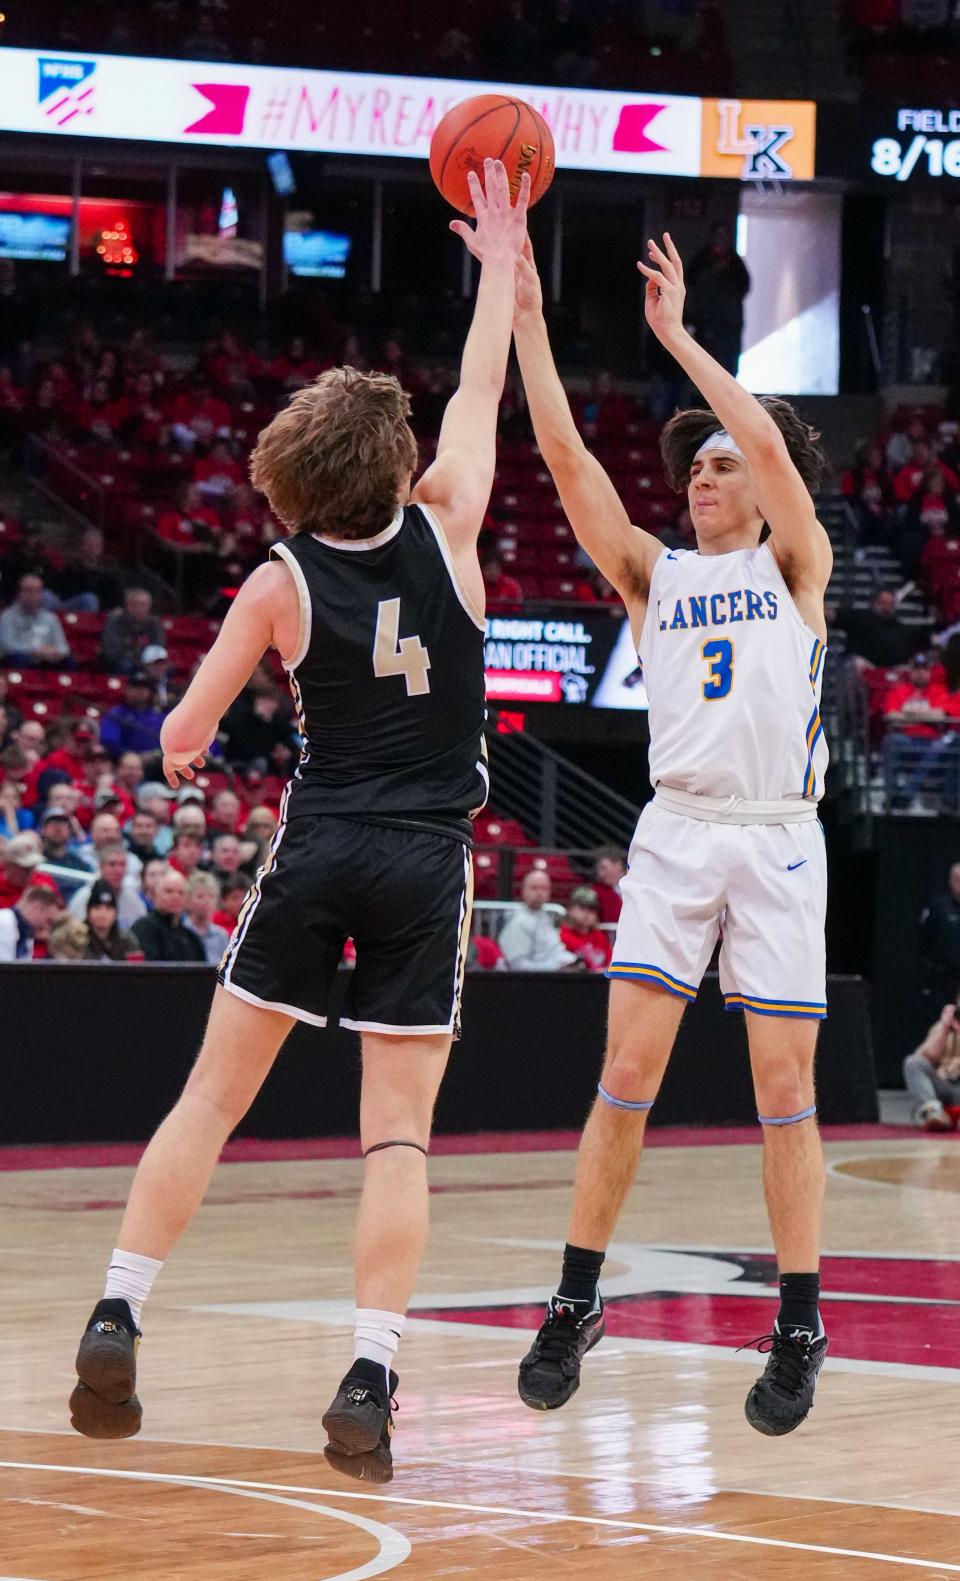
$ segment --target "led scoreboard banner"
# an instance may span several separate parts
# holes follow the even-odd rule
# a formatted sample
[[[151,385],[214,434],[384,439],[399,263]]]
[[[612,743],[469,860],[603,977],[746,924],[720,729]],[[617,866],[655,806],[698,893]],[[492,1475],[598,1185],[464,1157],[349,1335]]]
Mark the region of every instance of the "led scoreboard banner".
[[[645,710],[648,705],[629,623],[621,614],[602,607],[585,611],[581,608],[573,612],[559,609],[547,615],[489,615],[484,652],[488,700],[504,704],[559,703],[577,706]]]
[[[960,178],[960,109],[923,105],[892,107],[833,105],[819,106],[816,174],[854,182],[905,184],[947,183]]]
[[[58,136],[427,159],[432,132],[448,109],[476,94],[501,92],[525,98],[546,118],[555,139],[558,168],[686,177],[813,179],[817,106],[810,101],[770,101],[493,83],[463,80],[13,48],[0,48],[0,131]]]

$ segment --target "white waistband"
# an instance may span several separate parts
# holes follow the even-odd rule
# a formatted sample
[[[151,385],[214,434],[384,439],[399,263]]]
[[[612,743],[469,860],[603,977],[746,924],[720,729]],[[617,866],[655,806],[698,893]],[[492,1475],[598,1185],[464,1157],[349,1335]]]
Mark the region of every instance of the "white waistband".
[[[742,825],[757,824],[776,824],[814,821],[817,817],[817,803],[810,800],[788,800],[765,802],[754,802],[731,795],[725,798],[709,797],[657,783],[655,800],[666,809],[679,814],[713,822]]]

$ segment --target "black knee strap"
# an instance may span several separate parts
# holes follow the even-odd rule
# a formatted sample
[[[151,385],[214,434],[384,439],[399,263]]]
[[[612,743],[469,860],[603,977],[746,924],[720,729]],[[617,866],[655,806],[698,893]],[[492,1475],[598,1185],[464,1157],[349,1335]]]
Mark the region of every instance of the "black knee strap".
[[[367,1149],[362,1155],[365,1160],[371,1154],[384,1149],[395,1147],[409,1147],[418,1150],[426,1157],[428,1156],[428,1149],[415,1142],[402,1140],[389,1140],[374,1145]]]

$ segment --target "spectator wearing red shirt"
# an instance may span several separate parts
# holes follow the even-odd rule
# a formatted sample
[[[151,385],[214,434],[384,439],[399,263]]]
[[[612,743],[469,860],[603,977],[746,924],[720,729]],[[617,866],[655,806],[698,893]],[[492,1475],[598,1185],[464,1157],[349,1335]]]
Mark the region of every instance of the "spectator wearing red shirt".
[[[92,720],[82,717],[75,722],[64,740],[62,724],[55,725],[51,733],[52,739],[61,743],[41,757],[29,771],[25,780],[23,801],[26,808],[33,808],[42,798],[43,785],[41,778],[46,771],[55,770],[66,776],[60,783],[72,783],[85,792],[88,788],[87,771],[99,744],[97,727]]]
[[[181,489],[177,506],[165,510],[158,516],[155,529],[158,537],[184,551],[211,553],[213,536],[222,531],[222,521],[216,509],[207,503],[195,483],[186,482]]]
[[[210,806],[207,818],[208,830],[210,834],[225,833],[236,835],[239,829],[242,809],[240,799],[233,790],[223,789],[214,796]]]
[[[251,881],[248,873],[241,869],[221,883],[220,909],[214,913],[212,919],[214,923],[226,929],[228,934],[232,934],[245,898],[249,890]]]
[[[245,482],[244,470],[233,456],[227,443],[221,439],[212,446],[208,454],[194,463],[193,480],[205,503],[222,501],[235,489]]]
[[[882,447],[877,444],[861,446],[855,465],[844,472],[841,481],[841,492],[848,501],[858,518],[868,541],[875,542],[884,538],[887,534],[890,516],[897,503],[892,477],[884,459]]]
[[[165,414],[169,420],[175,437],[183,448],[191,451],[197,443],[209,443],[216,436],[230,436],[233,420],[231,409],[225,402],[214,395],[208,385],[198,382],[190,390],[177,396]]]
[[[499,970],[506,970],[506,964],[501,950],[496,940],[488,935],[476,934],[469,939],[466,961],[467,969],[488,971]]]
[[[523,602],[523,594],[519,581],[505,573],[500,556],[494,552],[487,555],[483,568],[483,578],[488,604],[492,607],[519,607]]]
[[[318,375],[321,370],[321,365],[308,355],[304,339],[300,336],[296,336],[291,339],[286,354],[277,357],[269,366],[269,376],[288,390],[296,390],[312,382]]]
[[[43,861],[40,837],[35,831],[26,831],[8,840],[0,858],[0,908],[7,909],[15,907],[28,885],[41,885],[59,894],[54,880],[46,875],[36,873],[36,869]]]
[[[175,832],[172,849],[168,858],[169,865],[188,879],[199,869],[203,856],[204,844],[202,837],[192,829],[182,828]]]
[[[611,936],[600,927],[600,907],[597,892],[588,886],[575,888],[570,897],[566,915],[560,929],[560,938],[567,949],[585,963],[588,969],[595,972],[604,971],[611,962]]]
[[[19,898],[15,907],[0,909],[0,961],[42,959],[47,957],[46,942],[50,927],[58,908],[58,898],[47,888],[32,882]]]
[[[931,659],[924,655],[917,655],[912,662],[908,678],[892,687],[887,696],[885,715],[889,727],[883,746],[888,805],[894,810],[928,814],[938,810],[923,801],[921,794],[929,788],[936,794],[944,788],[953,793],[956,779],[957,727],[960,722],[960,695],[949,692],[943,682],[933,680]]]
[[[911,460],[898,471],[894,479],[894,489],[897,499],[902,503],[909,503],[932,469],[943,473],[947,486],[955,493],[960,487],[960,480],[955,472],[938,459],[929,440],[922,439],[915,441]]]
[[[901,559],[907,574],[913,577],[922,563],[923,551],[932,537],[955,536],[960,529],[960,511],[956,494],[949,490],[945,471],[937,465],[929,469],[910,501],[898,533],[898,546]]]
[[[600,920],[605,923],[618,922],[622,907],[622,900],[619,886],[627,871],[627,864],[622,852],[613,846],[600,848],[594,855],[594,890],[598,899]]]

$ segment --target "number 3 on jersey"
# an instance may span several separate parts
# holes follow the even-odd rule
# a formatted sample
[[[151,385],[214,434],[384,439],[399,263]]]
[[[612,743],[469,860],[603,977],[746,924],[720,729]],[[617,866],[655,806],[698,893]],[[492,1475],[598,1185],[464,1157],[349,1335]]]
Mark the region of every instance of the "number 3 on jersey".
[[[728,696],[732,688],[734,672],[733,656],[734,652],[733,643],[725,638],[704,642],[701,652],[702,658],[709,663],[709,673],[707,678],[702,684],[702,695],[705,700],[718,700]]]
[[[374,675],[378,678],[404,675],[407,697],[430,694],[430,685],[427,673],[431,666],[428,652],[417,635],[399,638],[400,598],[396,598],[379,602],[373,652]]]

